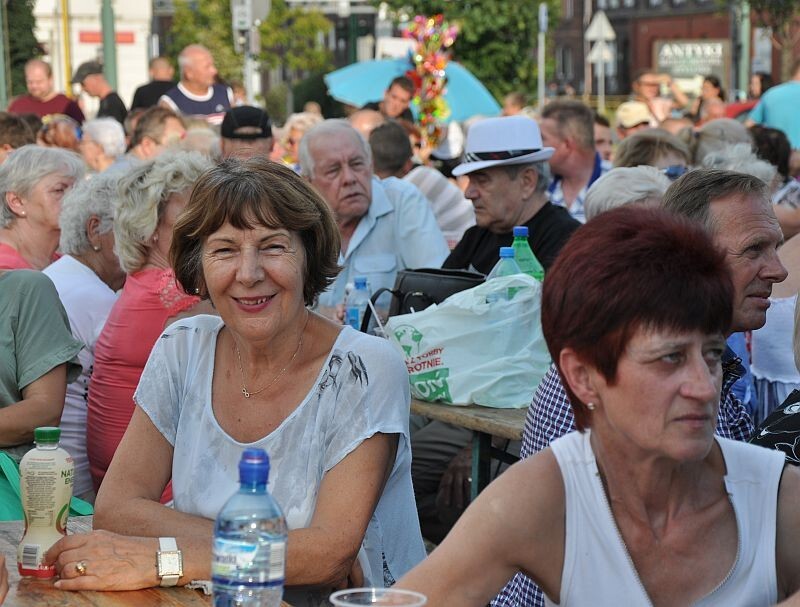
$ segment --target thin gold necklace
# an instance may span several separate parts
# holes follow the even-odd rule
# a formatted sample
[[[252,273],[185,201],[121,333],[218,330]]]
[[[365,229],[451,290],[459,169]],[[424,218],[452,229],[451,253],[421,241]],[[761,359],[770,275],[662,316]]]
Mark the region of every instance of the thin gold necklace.
[[[245,384],[245,374],[238,345],[234,339],[234,346],[241,374],[241,391],[245,398],[247,399],[264,391],[276,383],[279,379],[289,367],[295,359],[300,351],[303,341],[303,335],[309,319],[309,314],[307,311],[307,316],[301,332],[297,347],[289,361],[280,371],[268,384],[261,388],[252,392],[248,391]]]

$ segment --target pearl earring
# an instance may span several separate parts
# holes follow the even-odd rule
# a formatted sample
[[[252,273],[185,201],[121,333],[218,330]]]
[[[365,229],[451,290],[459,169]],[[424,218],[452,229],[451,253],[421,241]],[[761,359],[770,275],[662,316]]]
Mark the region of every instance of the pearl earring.
[[[95,245],[91,248],[96,252],[99,252],[101,249],[101,247],[97,245]]]
[[[589,402],[585,404],[589,410],[590,411],[594,411],[596,407],[596,406],[593,402]]]

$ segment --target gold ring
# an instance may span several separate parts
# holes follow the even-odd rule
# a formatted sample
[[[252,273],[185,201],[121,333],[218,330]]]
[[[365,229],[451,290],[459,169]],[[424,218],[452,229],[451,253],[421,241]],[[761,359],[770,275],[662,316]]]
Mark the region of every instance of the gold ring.
[[[78,574],[78,575],[82,576],[86,574],[86,562],[84,561],[79,561],[81,562],[77,562],[74,566],[75,570]]]

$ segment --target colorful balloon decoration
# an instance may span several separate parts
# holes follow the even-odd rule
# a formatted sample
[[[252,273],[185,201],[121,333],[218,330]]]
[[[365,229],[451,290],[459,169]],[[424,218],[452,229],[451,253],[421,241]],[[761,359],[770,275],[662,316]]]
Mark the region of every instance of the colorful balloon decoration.
[[[413,101],[419,107],[418,122],[423,137],[431,147],[437,147],[446,129],[446,121],[450,115],[450,109],[444,97],[446,82],[445,68],[449,60],[449,54],[446,50],[454,44],[458,31],[457,26],[448,23],[442,14],[437,14],[430,17],[418,14],[402,33],[404,37],[415,40],[415,46],[409,58],[414,66],[405,74],[414,82],[417,92]]]

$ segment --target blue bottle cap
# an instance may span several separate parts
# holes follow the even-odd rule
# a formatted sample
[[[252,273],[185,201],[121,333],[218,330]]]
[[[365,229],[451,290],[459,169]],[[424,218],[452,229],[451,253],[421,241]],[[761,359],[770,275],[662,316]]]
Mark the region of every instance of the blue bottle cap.
[[[528,237],[529,233],[529,230],[527,226],[514,226],[513,229],[513,237]]]
[[[356,289],[366,289],[367,285],[367,277],[362,276],[358,276],[354,278],[354,284]]]
[[[245,484],[267,484],[270,467],[269,458],[265,450],[258,448],[247,448],[242,454],[239,464],[239,469],[240,483]]]
[[[513,247],[500,247],[499,252],[499,256],[501,259],[506,258],[515,258],[515,252]]]

